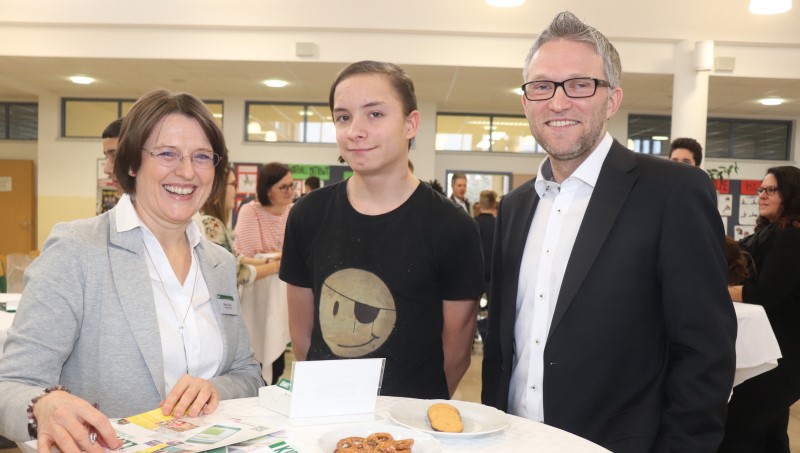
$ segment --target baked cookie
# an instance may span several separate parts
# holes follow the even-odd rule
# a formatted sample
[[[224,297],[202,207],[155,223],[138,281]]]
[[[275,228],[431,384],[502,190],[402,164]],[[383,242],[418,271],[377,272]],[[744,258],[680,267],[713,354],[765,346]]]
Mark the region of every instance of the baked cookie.
[[[432,429],[436,431],[452,433],[461,433],[463,430],[463,426],[459,410],[455,407],[446,403],[437,403],[432,405],[428,408],[427,413]]]

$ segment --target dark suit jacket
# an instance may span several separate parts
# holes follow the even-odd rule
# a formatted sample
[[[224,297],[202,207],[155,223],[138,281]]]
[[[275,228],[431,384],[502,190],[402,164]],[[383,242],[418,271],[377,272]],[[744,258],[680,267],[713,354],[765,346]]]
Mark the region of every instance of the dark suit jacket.
[[[722,437],[727,404],[735,368],[736,317],[726,289],[727,266],[723,255],[723,231],[712,183],[703,170],[631,152],[615,141],[606,157],[567,266],[544,351],[544,422],[591,440],[615,452],[714,452]],[[518,278],[524,246],[538,200],[532,180],[504,197],[498,213],[493,258],[489,331],[484,351],[482,401],[506,411],[515,345],[514,332]]]
[[[467,206],[467,210],[465,211],[471,218],[472,216],[472,204],[470,203],[468,199],[464,198],[464,202]],[[448,198],[455,204],[463,209],[463,206],[456,200],[454,195],[452,195]]]

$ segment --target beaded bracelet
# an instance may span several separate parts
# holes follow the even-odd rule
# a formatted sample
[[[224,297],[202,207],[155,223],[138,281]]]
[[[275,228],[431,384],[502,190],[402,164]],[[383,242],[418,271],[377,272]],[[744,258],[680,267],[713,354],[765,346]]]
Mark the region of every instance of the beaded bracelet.
[[[60,385],[56,385],[46,388],[43,392],[36,396],[28,403],[27,410],[28,429],[28,433],[31,439],[37,439],[38,435],[38,422],[33,412],[34,405],[44,396],[54,391],[63,391],[70,393],[67,389]]]

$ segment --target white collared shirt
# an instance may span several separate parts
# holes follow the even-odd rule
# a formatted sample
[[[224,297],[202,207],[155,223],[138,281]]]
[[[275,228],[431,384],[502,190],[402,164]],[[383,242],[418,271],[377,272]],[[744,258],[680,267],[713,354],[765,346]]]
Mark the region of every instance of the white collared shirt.
[[[544,421],[543,399],[544,349],[567,265],[580,227],[604,161],[613,141],[607,132],[605,137],[580,166],[560,184],[553,182],[549,158],[545,159],[539,167],[535,188],[539,198],[525,246],[521,263],[516,302],[516,321],[514,329],[515,352],[508,400],[509,413],[538,421]]]
[[[129,195],[125,193],[115,208],[117,231],[121,232],[139,228],[146,248],[145,257],[148,266],[161,341],[164,366],[165,392],[169,393],[175,384],[186,372],[188,359],[189,375],[206,379],[214,377],[221,363],[223,351],[222,335],[211,304],[210,293],[193,249],[200,243],[201,233],[195,222],[190,222],[186,230],[187,238],[192,248],[192,261],[189,272],[183,284],[179,282],[159,242],[138,216]],[[180,330],[181,320],[184,326],[182,335]]]

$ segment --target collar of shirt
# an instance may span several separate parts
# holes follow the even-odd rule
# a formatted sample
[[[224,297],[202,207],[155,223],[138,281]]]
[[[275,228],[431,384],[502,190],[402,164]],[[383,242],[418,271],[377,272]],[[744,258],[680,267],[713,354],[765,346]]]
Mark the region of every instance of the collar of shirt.
[[[602,140],[589,156],[564,182],[573,178],[577,179],[594,188],[596,184],[603,163],[608,153],[613,142],[612,138],[607,131]],[[540,198],[544,196],[548,189],[557,194],[560,189],[561,184],[553,181],[552,168],[550,157],[548,157],[540,164],[535,183],[535,189]]]
[[[142,222],[135,209],[132,198],[126,192],[120,199],[114,209],[116,214],[116,224],[117,232],[123,232],[132,230],[138,227],[142,227],[152,234],[149,228]],[[190,221],[186,230],[187,237],[192,248],[199,244],[201,237],[201,232],[195,221]]]

